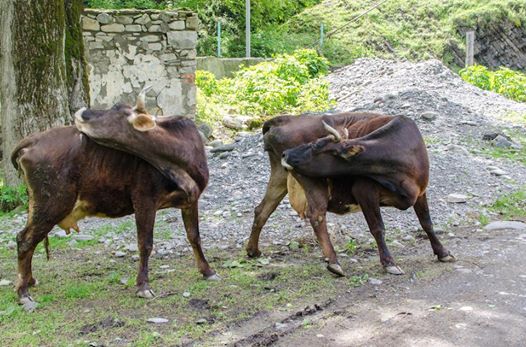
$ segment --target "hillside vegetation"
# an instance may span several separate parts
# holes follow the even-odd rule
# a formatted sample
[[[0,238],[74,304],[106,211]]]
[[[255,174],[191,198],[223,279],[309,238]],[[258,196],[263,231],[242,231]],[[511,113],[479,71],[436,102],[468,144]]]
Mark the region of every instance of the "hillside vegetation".
[[[332,64],[338,66],[349,64],[359,57],[405,58],[413,60],[420,60],[433,57],[453,66],[453,49],[464,48],[464,39],[461,33],[472,27],[485,27],[507,21],[520,28],[526,25],[526,2],[522,0],[426,0],[390,0],[350,24],[355,17],[377,4],[381,0],[304,0],[298,1],[252,0],[252,55],[266,57],[281,53],[290,53],[299,48],[316,48],[319,42],[320,24],[324,24],[326,33],[341,27],[337,33],[326,38],[322,51]],[[182,0],[176,1],[154,0],[89,0],[86,4],[91,7],[114,8],[136,7],[166,9],[180,7],[186,7],[198,13],[202,23],[198,51],[199,55],[216,55],[216,28],[218,20],[223,24],[223,56],[244,56],[244,28],[245,24],[244,1],[220,0]]]

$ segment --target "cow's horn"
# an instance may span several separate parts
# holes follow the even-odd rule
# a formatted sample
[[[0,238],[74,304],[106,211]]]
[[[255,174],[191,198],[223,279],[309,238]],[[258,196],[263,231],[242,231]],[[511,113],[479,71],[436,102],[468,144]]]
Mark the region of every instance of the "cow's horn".
[[[344,135],[344,139],[349,139],[349,133],[348,129],[344,127],[343,130]]]
[[[142,113],[146,113],[145,99],[147,91],[153,87],[151,86],[145,86],[138,95],[137,97],[136,104],[134,108],[134,110]]]
[[[342,140],[341,137],[341,136],[337,130],[326,123],[327,122],[322,121],[324,127],[328,132],[334,136],[336,141],[339,142]]]

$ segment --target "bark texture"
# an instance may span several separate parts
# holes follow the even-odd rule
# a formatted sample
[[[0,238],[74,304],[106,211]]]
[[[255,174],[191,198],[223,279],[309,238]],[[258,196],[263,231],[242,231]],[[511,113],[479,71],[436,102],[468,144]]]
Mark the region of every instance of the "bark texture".
[[[71,122],[71,111],[81,105],[87,104],[86,81],[83,57],[82,38],[79,21],[82,2],[75,0],[48,0],[44,1],[30,0],[1,0],[0,5],[0,91],[0,114],[2,133],[2,166],[3,176],[7,184],[14,184],[18,182],[17,175],[9,160],[11,151],[18,141],[28,134]],[[71,26],[73,30],[66,30],[66,25]]]

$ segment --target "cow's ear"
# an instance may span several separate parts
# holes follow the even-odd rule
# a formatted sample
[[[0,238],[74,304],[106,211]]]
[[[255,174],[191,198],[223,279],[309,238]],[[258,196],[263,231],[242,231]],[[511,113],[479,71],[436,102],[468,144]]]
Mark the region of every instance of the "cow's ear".
[[[359,145],[352,145],[345,148],[344,149],[340,154],[341,157],[347,160],[358,155],[364,151],[365,149],[363,146]]]
[[[156,126],[156,123],[154,117],[150,115],[144,114],[138,114],[131,120],[132,126],[137,130],[143,132],[148,131],[152,129]]]

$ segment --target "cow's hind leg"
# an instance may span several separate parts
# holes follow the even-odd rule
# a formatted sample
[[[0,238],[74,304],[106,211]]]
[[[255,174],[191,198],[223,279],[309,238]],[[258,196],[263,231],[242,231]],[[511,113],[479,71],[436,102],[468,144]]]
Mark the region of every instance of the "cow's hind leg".
[[[254,219],[250,236],[246,249],[248,257],[257,257],[261,255],[259,248],[259,238],[262,229],[269,217],[273,212],[287,193],[287,171],[278,164],[274,164],[271,160],[272,168],[271,175],[264,198],[254,211]]]
[[[136,295],[143,298],[153,298],[155,294],[151,289],[149,285],[149,278],[148,274],[149,270],[148,266],[149,260],[153,247],[153,231],[155,220],[155,209],[137,209],[135,213],[138,241],[138,247],[140,259],[138,273],[136,281],[137,290]]]
[[[378,248],[380,260],[382,265],[388,273],[396,275],[405,274],[396,264],[389,251],[385,241],[385,228],[381,214],[379,198],[380,193],[378,184],[369,180],[359,180],[353,186],[353,196],[359,204],[369,227],[371,233],[375,239]]]
[[[430,241],[434,254],[438,256],[439,261],[446,262],[451,262],[456,261],[454,257],[441,243],[435,233],[433,229],[433,225],[430,216],[426,194],[424,192],[417,200],[414,206],[415,212],[423,229],[426,233]]]
[[[183,221],[186,231],[188,240],[192,247],[196,262],[199,270],[206,279],[211,280],[219,280],[220,278],[210,267],[206,259],[203,251],[201,246],[201,242],[199,230],[198,210],[197,201],[188,208],[181,209]]]
[[[35,224],[30,221],[26,227],[17,235],[18,270],[18,276],[15,289],[18,295],[19,302],[24,305],[25,310],[32,311],[36,306],[36,302],[31,297],[28,290],[29,287],[36,284],[36,281],[32,275],[32,260],[35,249],[39,242],[43,240],[51,230],[55,224]]]
[[[308,205],[308,217],[321,248],[324,255],[328,260],[327,270],[338,276],[345,276],[345,275],[339,263],[328,233],[326,216],[328,204],[328,189],[326,184],[317,179],[311,179],[303,176],[297,178],[305,191]]]

